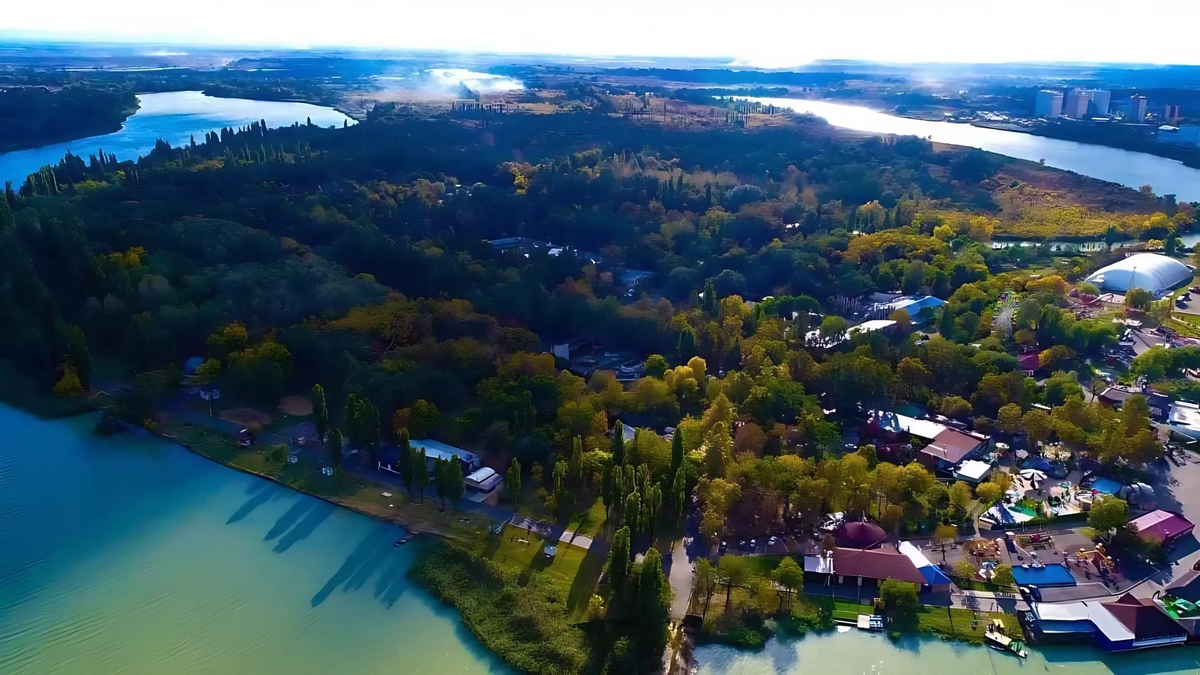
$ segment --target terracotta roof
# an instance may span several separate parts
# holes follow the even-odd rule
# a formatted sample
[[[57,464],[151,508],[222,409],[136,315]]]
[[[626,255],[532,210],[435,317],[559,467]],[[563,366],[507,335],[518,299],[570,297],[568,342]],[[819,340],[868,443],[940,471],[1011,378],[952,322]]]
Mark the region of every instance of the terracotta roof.
[[[1136,640],[1155,639],[1185,635],[1187,631],[1157,607],[1153,600],[1135,598],[1128,592],[1114,602],[1102,604],[1118,621],[1134,634]]]
[[[878,580],[891,579],[923,585],[928,582],[908,557],[892,548],[865,550],[839,547],[833,550],[834,574],[849,576],[855,576]]]
[[[984,435],[947,428],[938,434],[926,447],[921,449],[920,452],[951,463],[956,464],[981,444],[987,442],[988,437]]]

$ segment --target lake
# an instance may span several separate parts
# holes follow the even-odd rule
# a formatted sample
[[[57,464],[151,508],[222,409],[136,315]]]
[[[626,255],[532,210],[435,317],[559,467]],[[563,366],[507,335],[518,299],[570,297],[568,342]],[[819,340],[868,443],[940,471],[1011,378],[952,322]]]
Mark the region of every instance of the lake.
[[[969,124],[918,120],[898,117],[859,106],[811,100],[768,98],[751,98],[756,101],[822,117],[835,126],[854,130],[885,134],[912,135],[943,143],[972,147],[1025,160],[1036,161],[1044,159],[1047,166],[1066,170],[1135,188],[1149,183],[1158,195],[1175,194],[1180,200],[1200,201],[1200,170],[1184,166],[1179,161],[1147,154],[1102,146],[1049,138],[1023,133],[977,127]]]
[[[94,417],[49,422],[0,405],[0,630],[0,673],[7,675],[89,674],[158,675],[210,674],[214,675],[507,672],[463,627],[456,613],[407,583],[404,574],[422,540],[395,549],[392,544],[403,530],[206,460],[172,443],[141,433],[101,440],[90,433]]]
[[[1050,672],[1062,675],[1168,675],[1200,672],[1200,647],[1173,647],[1110,656],[1093,647],[1051,647],[1044,650],[1032,650],[1025,660],[987,648],[928,639],[908,638],[894,643],[884,635],[854,631],[845,633],[827,633],[794,640],[771,640],[761,652],[748,652],[725,646],[707,645],[696,649],[700,675],[749,675],[817,673],[823,675],[861,675],[878,673],[889,675],[1016,675],[1020,673]]]
[[[11,180],[16,188],[31,174],[44,165],[56,165],[69,150],[87,161],[88,155],[100,151],[116,155],[119,160],[132,160],[149,152],[159,137],[176,146],[188,143],[192,136],[202,143],[205,133],[227,127],[239,127],[265,119],[269,127],[285,126],[311,119],[315,125],[340,127],[345,123],[354,124],[353,120],[333,109],[305,103],[282,102],[210,97],[197,91],[139,94],[140,109],[127,120],[121,130],[108,134],[0,154],[0,183]]]

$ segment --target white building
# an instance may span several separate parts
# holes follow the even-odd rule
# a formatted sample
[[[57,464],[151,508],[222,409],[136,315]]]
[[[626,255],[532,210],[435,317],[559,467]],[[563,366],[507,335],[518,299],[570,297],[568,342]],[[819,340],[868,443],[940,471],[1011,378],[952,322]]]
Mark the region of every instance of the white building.
[[[1083,119],[1088,113],[1089,105],[1091,102],[1092,90],[1074,89],[1068,92],[1065,98],[1063,114],[1067,117],[1077,119]]]
[[[1130,113],[1129,118],[1133,121],[1139,123],[1145,122],[1147,111],[1147,97],[1135,95],[1130,98]]]
[[[1035,116],[1042,118],[1053,118],[1061,116],[1063,105],[1063,96],[1062,92],[1050,90],[1042,90],[1037,93],[1035,101]]]
[[[1111,92],[1107,90],[1100,90],[1090,90],[1090,100],[1087,111],[1089,115],[1096,116],[1107,116],[1109,112],[1111,97]]]

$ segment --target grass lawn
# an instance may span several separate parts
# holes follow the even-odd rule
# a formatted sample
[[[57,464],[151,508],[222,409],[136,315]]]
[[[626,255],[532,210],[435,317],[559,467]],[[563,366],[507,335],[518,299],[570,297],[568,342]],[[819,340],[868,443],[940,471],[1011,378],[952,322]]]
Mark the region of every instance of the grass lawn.
[[[599,532],[604,523],[606,516],[602,498],[597,498],[587,510],[576,513],[569,517],[566,529],[571,530],[582,536],[595,537]]]
[[[918,615],[918,623],[921,633],[932,634],[974,643],[982,643],[986,626],[994,618],[1002,619],[1010,630],[1017,629],[1017,618],[1004,613],[976,612],[967,609],[925,606]]]

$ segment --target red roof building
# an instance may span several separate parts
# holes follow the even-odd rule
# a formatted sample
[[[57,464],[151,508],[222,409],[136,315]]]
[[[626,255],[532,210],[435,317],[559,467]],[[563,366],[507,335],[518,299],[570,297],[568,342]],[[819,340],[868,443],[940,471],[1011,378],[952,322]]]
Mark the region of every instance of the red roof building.
[[[1156,510],[1130,521],[1129,525],[1144,539],[1151,539],[1161,542],[1164,546],[1168,546],[1191,534],[1195,525],[1181,515],[1163,510]]]
[[[890,579],[924,585],[929,583],[909,558],[891,547],[865,550],[839,547],[833,550],[833,573],[840,577],[867,579],[879,581]]]

